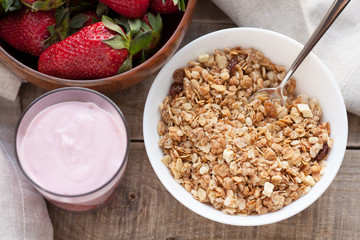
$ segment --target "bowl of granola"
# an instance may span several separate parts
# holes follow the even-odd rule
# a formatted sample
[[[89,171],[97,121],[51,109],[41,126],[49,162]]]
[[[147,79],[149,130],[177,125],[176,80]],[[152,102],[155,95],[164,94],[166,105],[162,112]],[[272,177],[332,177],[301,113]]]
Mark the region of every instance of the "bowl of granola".
[[[196,39],[177,52],[158,74],[149,92],[144,109],[143,130],[146,150],[153,169],[164,186],[177,200],[191,210],[206,218],[226,224],[242,226],[253,226],[274,223],[288,218],[302,211],[318,199],[330,185],[339,170],[345,153],[347,138],[347,117],[343,98],[334,78],[321,60],[312,53],[304,61],[285,88],[287,99],[284,107],[277,98],[262,94],[250,99],[251,95],[258,89],[277,86],[284,77],[287,69],[301,50],[302,45],[289,37],[267,30],[252,28],[232,28],[211,33]]]

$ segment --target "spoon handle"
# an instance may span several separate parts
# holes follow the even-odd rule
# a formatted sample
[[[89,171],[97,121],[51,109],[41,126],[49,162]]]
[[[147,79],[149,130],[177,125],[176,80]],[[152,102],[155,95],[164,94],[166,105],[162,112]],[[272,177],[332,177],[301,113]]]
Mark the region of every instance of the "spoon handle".
[[[284,87],[298,67],[311,51],[313,48],[328,29],[340,14],[342,11],[350,1],[351,0],[335,0],[325,16],[321,22],[313,33],[292,65],[289,69],[286,75],[281,83],[281,87]]]

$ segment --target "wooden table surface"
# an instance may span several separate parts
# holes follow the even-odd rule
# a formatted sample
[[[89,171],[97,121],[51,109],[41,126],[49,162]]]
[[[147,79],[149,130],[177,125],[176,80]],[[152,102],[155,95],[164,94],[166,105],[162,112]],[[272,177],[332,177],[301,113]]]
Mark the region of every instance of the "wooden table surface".
[[[144,145],[142,130],[142,115],[147,94],[155,75],[142,82],[130,88],[108,96],[122,109],[130,129],[131,140],[129,161],[125,176],[117,190],[114,198],[110,203],[94,211],[80,213],[65,211],[48,203],[49,214],[54,227],[54,239],[73,240],[99,239],[103,240],[122,239],[161,239],[165,240],[200,239],[336,239],[360,239],[360,149],[360,117],[349,113],[349,135],[345,157],[341,168],[335,180],[324,194],[312,205],[300,213],[286,220],[273,224],[256,227],[240,227],[224,225],[204,218],[194,213],[185,207],[167,192],[155,174],[148,160]],[[182,46],[196,38],[210,32],[236,26],[231,20],[209,0],[199,0],[191,27],[184,40]],[[22,106],[26,107],[30,102],[46,91],[30,84],[23,84],[20,94]]]

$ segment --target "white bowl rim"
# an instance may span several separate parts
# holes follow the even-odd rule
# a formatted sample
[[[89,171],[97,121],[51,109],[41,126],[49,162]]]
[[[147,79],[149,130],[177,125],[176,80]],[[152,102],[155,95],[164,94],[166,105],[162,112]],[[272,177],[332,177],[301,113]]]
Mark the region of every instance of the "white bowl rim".
[[[342,163],[345,153],[348,134],[347,115],[345,105],[339,88],[334,78],[330,72],[320,59],[315,54],[311,53],[307,56],[317,63],[319,67],[323,69],[327,75],[330,84],[337,96],[340,120],[343,123],[341,136],[336,139],[337,151],[336,165],[332,166],[330,174],[325,181],[323,176],[321,185],[316,183],[309,193],[280,210],[262,215],[252,215],[248,216],[230,215],[224,213],[198,201],[191,196],[180,184],[176,183],[172,175],[168,172],[164,174],[164,167],[167,169],[160,159],[154,159],[153,154],[153,149],[156,144],[151,138],[150,132],[153,127],[157,125],[157,122],[152,126],[147,117],[154,108],[154,103],[151,101],[157,93],[157,89],[161,84],[161,77],[173,63],[176,59],[182,56],[187,49],[189,49],[207,39],[218,35],[224,36],[237,33],[244,32],[252,33],[256,32],[278,38],[291,44],[296,48],[301,49],[303,45],[292,39],[282,34],[272,31],[258,28],[244,27],[236,27],[216,31],[209,33],[198,38],[189,43],[178,51],[162,68],[156,77],[151,87],[146,100],[143,118],[143,131],[145,147],[150,162],[157,176],[165,187],[178,201],[191,210],[204,217],[214,221],[226,224],[240,226],[257,226],[279,222],[297,214],[307,208],[319,198],[328,188],[334,179]],[[187,197],[176,185],[180,186],[188,195]],[[192,59],[185,58],[184,65],[187,65],[187,61]],[[172,180],[169,179],[168,175],[172,176]],[[330,153],[335,150],[332,149]]]

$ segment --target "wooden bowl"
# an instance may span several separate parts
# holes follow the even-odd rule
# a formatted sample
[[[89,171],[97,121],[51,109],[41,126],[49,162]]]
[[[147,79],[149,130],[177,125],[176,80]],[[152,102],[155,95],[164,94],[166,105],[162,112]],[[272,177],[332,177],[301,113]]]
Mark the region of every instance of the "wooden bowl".
[[[38,58],[19,52],[0,40],[0,61],[2,62],[17,75],[39,87],[50,90],[62,87],[84,87],[93,89],[105,93],[115,92],[129,87],[145,79],[155,72],[164,65],[175,52],[181,43],[190,26],[196,3],[196,0],[188,0],[185,12],[179,12],[175,14],[167,15],[163,15],[163,36],[160,42],[158,51],[143,63],[126,72],[111,77],[89,80],[72,80],[54,77],[38,72],[37,67]]]

